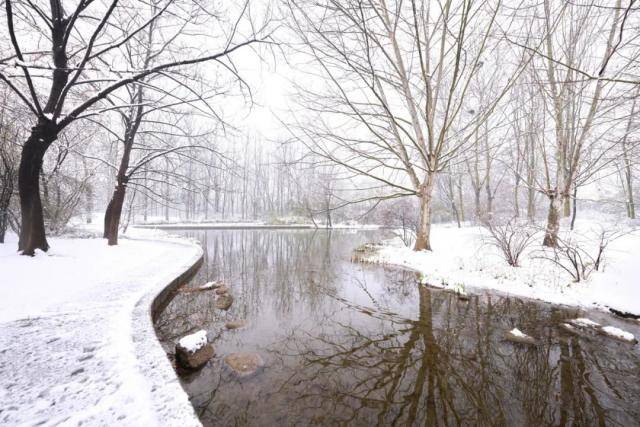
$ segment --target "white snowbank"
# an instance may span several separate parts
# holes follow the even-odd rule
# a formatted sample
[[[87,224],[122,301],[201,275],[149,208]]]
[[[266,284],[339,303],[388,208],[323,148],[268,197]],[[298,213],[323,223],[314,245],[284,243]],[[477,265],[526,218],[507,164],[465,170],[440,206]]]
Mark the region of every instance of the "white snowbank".
[[[201,248],[185,241],[121,239],[117,247],[109,247],[103,239],[50,238],[51,249],[47,254],[39,252],[33,259],[16,254],[16,236],[9,236],[9,241],[0,247],[0,348],[3,352],[0,358],[0,425],[178,425],[200,425],[198,420],[155,334],[150,313],[150,306],[155,296],[171,282],[190,268],[202,255]]]
[[[521,267],[509,267],[495,247],[487,243],[487,233],[480,227],[464,227],[459,229],[449,224],[432,226],[432,251],[416,252],[405,246],[397,239],[385,242],[384,246],[365,260],[370,262],[391,264],[410,268],[421,273],[421,281],[431,285],[454,289],[464,285],[464,289],[474,288],[488,288],[507,294],[543,300],[554,303],[605,309],[610,307],[625,312],[640,314],[640,263],[637,255],[640,251],[640,233],[629,234],[611,242],[605,254],[606,259],[603,271],[594,272],[588,280],[574,283],[568,273],[548,260],[538,256],[542,246],[534,246],[521,257]],[[584,221],[577,224],[584,230],[600,226],[592,222]]]
[[[207,332],[204,330],[200,330],[192,334],[187,335],[181,338],[178,342],[178,346],[187,351],[191,353],[195,353],[202,348],[207,345]]]

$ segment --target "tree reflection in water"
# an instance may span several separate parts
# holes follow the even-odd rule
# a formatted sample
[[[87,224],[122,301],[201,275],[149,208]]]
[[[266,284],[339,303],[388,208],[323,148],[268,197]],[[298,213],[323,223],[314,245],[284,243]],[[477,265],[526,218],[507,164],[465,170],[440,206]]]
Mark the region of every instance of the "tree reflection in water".
[[[229,283],[236,300],[229,313],[214,310],[212,292],[179,292],[156,321],[159,333],[168,350],[180,335],[195,328],[206,327],[219,355],[201,371],[183,378],[183,384],[204,424],[434,425],[622,425],[639,424],[640,353],[636,347],[595,336],[574,336],[557,327],[562,320],[582,315],[580,311],[483,293],[464,303],[448,292],[417,286],[414,273],[352,264],[347,261],[351,250],[361,242],[375,240],[377,234],[365,233],[249,230],[196,232],[191,235],[202,241],[206,249],[206,262],[192,285],[197,286],[208,280],[223,279]],[[260,375],[241,381],[233,378],[220,363],[224,354],[236,351],[259,351],[268,364]],[[515,326],[538,338],[541,344],[532,348],[503,341],[504,333]],[[249,328],[231,332],[223,331],[224,320],[244,318],[250,322]],[[638,327],[627,323],[625,327],[638,335]]]

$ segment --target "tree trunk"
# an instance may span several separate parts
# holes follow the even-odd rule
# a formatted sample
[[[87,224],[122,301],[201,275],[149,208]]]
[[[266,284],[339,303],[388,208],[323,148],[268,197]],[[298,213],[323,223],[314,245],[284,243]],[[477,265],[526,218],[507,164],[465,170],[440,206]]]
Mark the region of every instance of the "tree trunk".
[[[459,177],[458,182],[457,188],[458,190],[458,205],[460,214],[460,218],[463,223],[465,220],[464,202],[463,198],[462,189],[461,177]]]
[[[549,196],[550,202],[546,228],[543,243],[544,246],[551,247],[557,247],[558,235],[560,226],[559,221],[560,221],[561,207],[561,199],[559,199],[555,193]]]
[[[108,239],[108,245],[112,246],[118,244],[118,240],[119,228],[126,191],[126,185],[119,180],[108,206],[105,216],[105,224],[104,237]]]
[[[418,222],[418,226],[415,245],[414,248],[415,251],[428,250],[432,250],[430,240],[431,217],[433,181],[433,176],[429,176],[426,183],[423,186],[420,192],[420,210]]]
[[[575,222],[577,214],[577,191],[578,189],[577,184],[574,188],[573,193],[572,216],[570,229],[574,231]]]
[[[478,186],[478,188],[474,188],[474,200],[475,208],[476,222],[480,222],[482,218],[481,205],[481,190]]]
[[[531,184],[528,189],[527,200],[527,217],[529,221],[533,222],[535,219],[535,190],[534,188]]]
[[[571,216],[571,211],[572,213],[571,206],[571,199],[568,193],[563,197],[563,217],[567,217]]]
[[[4,243],[6,231],[9,225],[9,212],[8,210],[10,205],[11,197],[13,193],[13,174],[7,170],[6,175],[2,177],[4,186],[0,191],[0,243]]]
[[[36,248],[47,252],[49,248],[46,236],[40,192],[40,176],[44,155],[48,147],[57,137],[57,127],[51,122],[45,122],[41,120],[32,130],[22,149],[18,175],[18,182],[21,212],[21,225],[18,250],[24,255],[34,256]]]
[[[514,216],[515,218],[519,218],[520,211],[519,200],[519,179],[516,175],[514,190]]]

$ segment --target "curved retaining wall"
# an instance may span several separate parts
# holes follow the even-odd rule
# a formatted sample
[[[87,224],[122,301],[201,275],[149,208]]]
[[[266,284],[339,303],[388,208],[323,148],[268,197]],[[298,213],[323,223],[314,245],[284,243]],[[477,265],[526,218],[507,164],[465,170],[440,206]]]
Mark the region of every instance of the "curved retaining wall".
[[[184,246],[188,250],[193,252],[185,263],[180,266],[171,276],[160,282],[152,289],[139,299],[135,306],[132,317],[132,335],[137,367],[147,383],[149,390],[158,425],[187,427],[192,426],[202,426],[186,394],[182,388],[175,372],[156,334],[154,320],[158,314],[168,303],[178,287],[193,277],[203,263],[203,250],[195,244],[175,243]]]

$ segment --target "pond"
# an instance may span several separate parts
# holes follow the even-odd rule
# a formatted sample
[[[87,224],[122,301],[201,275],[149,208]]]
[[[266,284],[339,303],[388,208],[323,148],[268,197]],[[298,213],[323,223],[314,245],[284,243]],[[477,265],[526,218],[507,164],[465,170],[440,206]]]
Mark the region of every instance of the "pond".
[[[179,233],[200,240],[205,250],[204,265],[186,288],[195,288],[211,280],[224,280],[235,300],[227,312],[214,307],[214,291],[178,291],[156,320],[158,335],[168,353],[173,353],[175,344],[182,335],[205,328],[217,354],[200,372],[181,374],[181,382],[204,425],[624,425],[640,424],[640,349],[636,346],[598,335],[575,335],[558,327],[563,320],[584,316],[621,327],[638,336],[640,323],[616,319],[603,313],[563,307],[478,291],[466,302],[449,292],[417,285],[415,272],[349,262],[351,251],[360,244],[385,238],[383,231],[269,230],[186,230]],[[236,352],[257,352],[265,362],[264,368],[251,377],[238,378],[224,365],[223,356]],[[540,340],[536,347],[505,341],[506,332],[516,327]],[[247,320],[246,328],[225,330],[226,321]]]

